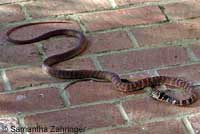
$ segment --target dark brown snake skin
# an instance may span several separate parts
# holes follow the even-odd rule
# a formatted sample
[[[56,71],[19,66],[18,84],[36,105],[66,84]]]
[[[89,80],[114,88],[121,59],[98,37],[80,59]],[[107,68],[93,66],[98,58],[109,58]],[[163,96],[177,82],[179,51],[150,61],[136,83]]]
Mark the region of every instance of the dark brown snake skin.
[[[114,86],[118,90],[124,92],[130,92],[134,91],[139,90],[145,87],[151,87],[158,86],[163,84],[181,88],[183,88],[189,97],[186,98],[181,100],[177,99],[166,94],[164,91],[154,90],[150,94],[153,99],[157,100],[167,102],[174,105],[183,106],[189,105],[193,103],[197,100],[197,97],[193,90],[192,84],[190,82],[177,78],[165,76],[160,76],[150,77],[136,81],[132,82],[124,79],[120,79],[119,75],[113,72],[106,71],[90,70],[60,70],[53,67],[53,65],[63,61],[68,60],[76,56],[86,49],[87,43],[86,37],[84,36],[82,32],[70,29],[62,29],[51,31],[29,40],[19,40],[11,38],[11,34],[15,31],[21,29],[19,28],[35,25],[53,23],[69,23],[67,22],[39,22],[37,23],[31,23],[18,26],[13,28],[7,32],[7,40],[10,42],[17,44],[25,44],[32,43],[47,39],[53,36],[62,35],[64,35],[68,37],[73,37],[79,39],[75,47],[69,51],[51,56],[45,59],[42,65],[42,69],[46,72],[52,76],[63,79],[78,79],[91,78],[102,79],[110,81]]]

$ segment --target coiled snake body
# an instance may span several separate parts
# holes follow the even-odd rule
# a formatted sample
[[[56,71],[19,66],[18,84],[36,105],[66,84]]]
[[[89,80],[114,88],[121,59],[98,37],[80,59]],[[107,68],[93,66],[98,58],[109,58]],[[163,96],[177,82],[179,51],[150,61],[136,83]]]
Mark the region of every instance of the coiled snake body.
[[[54,23],[68,23],[66,22],[40,22],[36,23],[31,23],[18,26],[11,29],[7,32],[7,40],[13,43],[18,44],[25,44],[32,43],[50,38],[50,37],[60,35],[64,35],[68,37],[73,37],[79,39],[75,47],[69,51],[51,56],[45,59],[42,65],[42,69],[46,72],[52,76],[59,78],[66,79],[78,79],[91,78],[102,79],[110,81],[114,86],[118,90],[124,92],[130,92],[142,89],[142,88],[150,86],[157,86],[163,84],[178,87],[185,89],[185,92],[190,96],[185,99],[180,100],[170,96],[165,93],[165,92],[157,90],[153,90],[150,95],[151,95],[151,97],[157,100],[167,102],[176,105],[180,106],[184,106],[189,105],[193,103],[197,100],[197,96],[192,92],[193,88],[190,82],[177,78],[165,76],[160,76],[150,77],[136,81],[132,82],[124,79],[120,79],[119,75],[113,72],[108,71],[88,70],[62,70],[54,68],[53,65],[63,61],[68,60],[76,56],[85,50],[86,46],[87,46],[87,42],[86,38],[82,32],[76,30],[68,29],[62,29],[51,31],[29,40],[19,40],[11,38],[11,33],[23,27],[24,27],[41,24]]]

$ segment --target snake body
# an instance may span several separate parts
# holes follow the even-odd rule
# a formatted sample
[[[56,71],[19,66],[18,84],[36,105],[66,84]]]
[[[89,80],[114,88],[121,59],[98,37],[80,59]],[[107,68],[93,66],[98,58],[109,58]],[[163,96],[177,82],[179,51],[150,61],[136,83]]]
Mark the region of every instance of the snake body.
[[[190,82],[183,80],[179,78],[170,77],[166,76],[162,76],[148,77],[134,82],[123,79],[120,78],[119,75],[113,72],[108,71],[90,70],[63,70],[54,68],[53,65],[54,65],[63,61],[68,60],[78,55],[86,49],[87,45],[87,40],[83,33],[79,31],[71,29],[61,29],[48,32],[34,38],[27,40],[18,40],[11,37],[11,34],[15,31],[23,27],[25,27],[35,25],[51,23],[68,23],[66,22],[40,22],[36,23],[30,23],[18,26],[11,29],[7,32],[7,40],[10,42],[17,44],[27,44],[36,42],[47,39],[54,36],[60,35],[64,35],[68,37],[73,37],[78,39],[78,41],[76,45],[73,49],[70,50],[60,54],[56,54],[47,58],[43,61],[42,68],[45,72],[54,77],[60,78],[63,79],[76,79],[93,78],[106,80],[112,82],[112,83],[116,89],[122,92],[130,92],[142,89],[142,88],[151,86],[168,85],[183,88],[188,95],[190,97],[188,97],[184,99],[177,99],[166,94],[164,91],[154,90],[150,94],[153,99],[157,100],[162,101],[179,106],[184,106],[189,105],[193,103],[197,100],[197,97],[193,90],[192,84]]]

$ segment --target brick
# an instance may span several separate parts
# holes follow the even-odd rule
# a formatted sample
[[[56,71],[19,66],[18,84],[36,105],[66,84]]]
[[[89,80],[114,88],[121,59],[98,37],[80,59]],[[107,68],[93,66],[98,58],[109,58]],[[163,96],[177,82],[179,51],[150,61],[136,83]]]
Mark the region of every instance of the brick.
[[[159,122],[154,122],[142,125],[141,126],[137,125],[132,127],[124,128],[120,128],[108,130],[100,131],[96,131],[95,134],[103,134],[101,133],[108,134],[127,134],[134,133],[139,134],[143,133],[156,134],[161,134],[159,133],[166,134],[174,133],[178,134],[182,134],[184,133],[184,129],[182,123],[180,121],[174,120],[169,120],[165,121]],[[166,131],[163,131],[164,130]]]
[[[109,70],[120,73],[124,73],[129,71],[142,70],[160,67],[165,66],[180,64],[187,62],[188,59],[187,54],[185,49],[181,47],[167,47],[163,48],[148,49],[138,51],[134,51],[123,53],[110,55],[102,56],[97,59],[99,59],[101,64],[105,70]]]
[[[116,10],[104,12],[94,13],[90,14],[86,14],[80,15],[80,18],[81,20],[85,25],[87,29],[87,30],[92,31],[106,29],[119,27],[132,25],[143,24],[152,23],[161,21],[165,20],[165,18],[158,7],[153,6],[153,7],[134,8],[129,8]]]
[[[133,120],[142,121],[151,119],[156,118],[172,116],[182,115],[188,113],[198,113],[200,110],[200,101],[199,99],[193,104],[189,106],[185,107],[181,107],[175,106],[171,104],[166,103],[157,101],[152,99],[151,97],[147,96],[147,97],[125,101],[122,105],[124,108],[130,119]],[[199,96],[199,91],[197,90],[194,91],[198,91],[197,93]]]
[[[0,6],[0,22],[3,23],[11,22],[20,21],[24,19],[24,15],[22,11],[20,6],[16,4],[12,4],[14,5],[6,5]]]
[[[0,121],[1,127],[0,131],[2,134],[6,134],[4,133],[6,132],[2,130],[5,126],[5,130],[7,126],[8,131],[6,133],[11,133],[11,128],[12,126],[19,127],[19,123],[17,119],[15,118],[14,118],[6,117],[8,118],[4,117],[6,118],[1,118]],[[19,134],[21,133],[16,133]]]
[[[32,66],[34,67],[20,68],[16,69],[7,71],[7,76],[9,79],[11,84],[14,89],[17,89],[30,86],[34,86],[47,83],[52,83],[63,82],[66,80],[62,79],[58,79],[51,76],[43,72],[41,67],[39,66]],[[61,69],[95,69],[95,67],[90,59],[84,58],[86,59],[74,59],[67,61],[61,63],[57,65],[55,65],[56,68]],[[27,81],[24,81],[25,80]]]
[[[169,42],[178,40],[189,39],[198,38],[200,35],[200,33],[198,29],[200,28],[199,21],[200,23],[200,19],[195,19],[192,21],[185,22],[179,23],[175,23],[165,24],[157,26],[141,28],[136,28],[132,30],[133,33],[135,37],[138,42],[139,46],[146,46],[155,45],[161,43]]]
[[[179,67],[168,69],[163,69],[158,71],[158,72],[160,75],[164,75],[176,77],[180,77],[184,79],[186,79],[190,81],[196,82],[200,81],[199,71],[200,69],[200,64],[196,64],[192,65],[189,65],[181,67]]]
[[[33,44],[29,45],[13,45],[7,44],[9,45],[4,45],[0,46],[0,51],[1,55],[0,60],[0,67],[8,67],[20,65],[33,64],[39,64],[37,63],[41,61],[41,59],[38,52],[36,47]]]
[[[73,21],[60,19],[50,19],[45,21],[63,22],[67,22],[65,23],[55,23],[41,24],[29,26],[21,28],[13,32],[11,35],[12,38],[22,40],[26,40],[34,38],[47,32],[59,29],[73,29],[78,30],[80,29],[77,23]]]
[[[6,73],[7,76],[10,82],[13,89],[18,89],[31,86],[36,86],[41,84],[50,83],[62,82],[65,80],[57,79],[55,78],[50,76],[42,71],[42,68],[38,66],[33,66],[35,67],[28,67],[20,68],[12,70],[8,70]]]
[[[139,4],[147,2],[157,2],[161,0],[115,0],[116,4],[120,6],[128,5],[133,4]]]
[[[99,1],[89,0],[86,2],[83,0],[70,1],[60,0],[55,1],[53,0],[42,0],[44,1],[30,2],[25,5],[27,8],[28,13],[34,18],[38,18],[43,17],[57,15],[66,14],[70,14],[87,11],[97,10],[102,9],[109,8],[110,6],[107,0],[103,0]]]
[[[69,86],[67,89],[68,93],[69,91],[70,100],[70,104],[75,105],[84,103],[97,102],[95,101],[110,100],[115,98],[119,98],[126,95],[126,94],[123,93],[115,90],[111,83],[104,82],[88,81],[78,81],[78,82],[74,84]]]
[[[75,105],[86,103],[88,103],[100,101],[110,100],[123,97],[125,96],[142,93],[144,91],[138,92],[139,91],[135,92],[127,93],[120,92],[109,82],[103,82],[91,80],[85,81],[82,80],[78,81],[69,85],[66,89],[70,97],[70,104]],[[122,78],[128,79],[132,81],[137,80],[144,78],[145,78],[150,75],[143,73],[138,73],[133,75],[130,75],[129,79],[128,76],[122,76]]]
[[[138,92],[139,91],[135,92],[127,93],[120,92],[113,86],[111,82],[104,82],[92,80],[79,80],[75,82],[70,84],[66,89],[70,97],[70,104],[75,105],[84,103],[88,103],[100,101],[110,100],[123,97],[126,96],[139,93],[141,93],[144,91]],[[128,76],[120,76],[121,78],[128,79],[131,81],[139,80],[140,79],[145,78],[150,75],[144,73],[139,73]]]
[[[190,116],[189,120],[192,126],[192,128],[193,128],[195,133],[198,134],[200,131],[199,122],[200,124],[200,117],[199,119],[200,116],[198,115],[196,115],[191,117]]]
[[[131,48],[132,47],[131,42],[126,32],[119,31],[121,32],[112,32],[99,34],[88,36],[89,44],[88,49],[87,47],[86,53],[95,53],[111,51],[115,51],[125,49]]]
[[[83,107],[69,109],[60,111],[44,113],[33,115],[25,117],[25,125],[28,126],[32,126],[37,124],[43,126],[52,126],[50,125],[57,126],[68,127],[77,128],[75,127],[81,128],[85,128],[86,126],[86,129],[103,127],[115,125],[119,125],[125,123],[116,107],[111,104],[99,104],[99,105]]]
[[[197,58],[200,58],[200,42],[196,43],[191,46],[191,48],[193,52]]]
[[[10,114],[15,114],[25,112],[32,112],[37,111],[48,110],[52,109],[59,108],[63,107],[63,102],[60,97],[59,94],[59,90],[54,88],[48,88],[44,89],[40,89],[24,91],[19,92],[15,93],[1,94],[0,100],[1,102],[0,111],[1,115]]]
[[[188,18],[199,17],[200,8],[199,10],[200,3],[195,0],[189,0],[191,1],[180,2],[182,3],[177,3],[169,4],[164,6],[166,14],[172,18],[173,19],[183,19]]]
[[[0,76],[0,91],[1,93],[4,89],[4,86],[3,81]]]

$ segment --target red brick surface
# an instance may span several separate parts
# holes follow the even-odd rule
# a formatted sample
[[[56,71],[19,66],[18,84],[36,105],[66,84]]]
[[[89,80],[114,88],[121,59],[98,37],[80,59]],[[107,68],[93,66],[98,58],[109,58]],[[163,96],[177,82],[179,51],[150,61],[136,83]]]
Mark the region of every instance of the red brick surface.
[[[57,82],[61,82],[64,80],[54,78],[50,76],[43,72],[40,66],[36,66],[34,67],[20,68],[18,69],[10,70],[6,72],[7,76],[10,81],[11,85],[13,89],[17,89],[30,86],[35,86],[46,83]]]
[[[200,77],[198,72],[199,72],[198,70],[200,69],[200,65],[198,64],[193,64],[195,65],[190,65],[186,66],[173,68],[169,69],[163,69],[158,71],[160,75],[166,75],[176,77],[180,77],[190,80],[194,82],[196,82],[200,81]]]
[[[123,26],[134,25],[141,24],[145,24],[162,21],[166,19],[165,18],[158,7],[154,6],[155,7],[149,7],[139,8],[135,9],[135,8],[122,9],[111,11],[100,13],[88,14],[84,15],[80,15],[80,17],[81,21],[85,24],[86,28],[90,31],[100,30],[105,29],[113,28]]]
[[[68,86],[66,89],[70,97],[69,96],[70,102],[70,104],[75,105],[79,104],[95,102],[99,101],[103,101],[115,99],[124,97],[129,95],[140,94],[144,92],[142,91],[138,91],[129,93],[125,93],[117,91],[111,83],[105,82],[96,81],[92,80],[87,80],[89,81],[78,81]],[[122,76],[122,78],[126,78],[132,81],[137,80],[148,77],[149,75],[145,73],[140,73],[136,74],[127,76]]]
[[[18,45],[6,45],[0,46],[0,54],[1,52],[0,61],[0,67],[9,67],[19,65],[36,64],[41,61],[39,54],[36,47],[32,44],[33,45],[22,45],[24,46]]]
[[[58,89],[50,88],[46,88],[48,89],[40,89],[28,91],[24,91],[16,93],[2,94],[0,96],[1,96],[0,99],[1,104],[0,107],[1,111],[0,112],[1,115],[10,114],[20,113],[25,112],[29,112],[45,110],[59,108],[63,107],[63,102],[60,97]]]
[[[25,5],[27,8],[28,12],[33,18],[37,18],[42,17],[55,15],[68,14],[82,12],[87,11],[103,9],[111,7],[110,6],[107,0],[96,1],[92,0],[88,0],[87,2],[83,0],[70,1],[60,0],[55,1],[53,0],[42,0],[44,1],[30,2]]]
[[[116,54],[99,57],[100,62],[102,65],[104,69],[106,69],[114,71],[120,73],[137,70],[141,70],[153,68],[158,67],[166,66],[184,63],[187,62],[188,58],[185,49],[181,47],[165,47],[167,48],[162,48],[150,49],[138,51],[133,51],[125,53],[120,54]]]
[[[147,89],[129,93],[124,93],[117,91],[111,83],[89,81],[79,81],[74,83],[70,80],[63,80],[51,77],[42,71],[41,65],[44,57],[68,51],[75,46],[77,39],[63,36],[58,36],[36,43],[19,46],[7,42],[6,31],[15,26],[27,23],[46,21],[66,21],[70,23],[43,24],[26,27],[16,31],[11,36],[16,39],[23,40],[31,39],[47,32],[58,29],[75,29],[83,32],[87,38],[88,42],[88,48],[81,55],[54,66],[58,69],[90,69],[94,70],[99,69],[119,73],[120,77],[133,81],[156,75],[162,75],[178,77],[194,82],[195,86],[195,92],[199,99],[200,95],[199,87],[200,77],[199,73],[200,67],[200,47],[199,43],[200,33],[199,2],[194,0],[188,0],[180,1],[172,0],[168,1],[164,0],[58,0],[30,0],[10,0],[4,1],[0,0],[0,104],[0,132],[1,134],[2,121],[5,121],[4,117],[11,121],[15,122],[16,126],[34,126],[38,125],[47,126],[53,125],[59,127],[90,129],[85,133],[120,134],[138,133],[161,134],[182,134],[194,131],[199,134],[199,127],[200,99],[194,104],[187,107],[180,107],[156,101],[149,97]],[[166,87],[172,90],[171,92],[167,90],[167,94],[171,95],[179,99],[184,99],[190,95],[184,94],[178,88]],[[43,132],[30,132],[30,134],[38,134]],[[8,119],[16,117],[14,121]],[[157,89],[164,90],[161,86]],[[22,116],[18,114],[22,112]],[[69,84],[67,88],[64,87]]]
[[[20,6],[16,4],[17,5],[12,4],[14,5],[6,5],[0,6],[0,21],[1,23],[12,22],[19,21],[24,19],[24,13],[22,11]],[[0,2],[1,4],[1,0]]]
[[[155,122],[142,125],[141,126],[137,125],[133,127],[124,128],[120,128],[111,130],[99,131],[95,132],[95,134],[103,134],[101,133],[108,134],[128,134],[133,133],[138,134],[142,133],[157,134],[161,134],[159,133],[166,134],[174,133],[178,134],[182,134],[184,133],[184,129],[182,123],[181,125],[181,121],[173,120],[168,120],[170,121],[159,122]]]
[[[200,3],[198,1],[194,0],[189,0],[191,1],[180,2],[182,3],[169,4],[165,6],[164,5],[166,13],[171,17],[173,18],[171,19],[181,19],[188,18],[199,17],[200,8],[199,10]]]
[[[131,48],[132,46],[131,42],[126,32],[108,32],[110,33],[105,33],[93,35],[89,35],[87,36],[89,41],[89,46],[85,52],[86,53],[90,53],[88,54],[94,53],[105,52],[121,50]]]
[[[127,95],[127,94],[120,92],[116,91],[116,90],[112,85],[111,83],[102,82],[88,81],[81,81],[83,82],[78,82],[70,86],[66,89],[69,93],[70,98],[70,102],[72,105],[76,105],[78,104],[94,102],[98,101],[109,100],[122,97]]]
[[[196,19],[192,21],[188,21],[187,23],[175,23],[167,24],[145,28],[137,28],[132,30],[133,33],[140,46],[145,46],[158,44],[163,42],[167,42],[184,39],[189,39],[196,38],[200,36],[200,33],[198,29],[200,29],[200,24],[199,26],[200,19]]]
[[[143,97],[145,98],[136,99],[128,101],[126,101],[122,104],[130,119],[133,120],[146,120],[154,118],[163,117],[165,117],[171,115],[177,115],[187,113],[192,113],[199,112],[200,108],[200,102],[199,100],[194,104],[188,107],[177,107],[170,104],[158,102],[149,97]]]
[[[85,107],[75,108],[72,109],[46,113],[29,116],[28,115],[25,119],[25,124],[29,126],[37,124],[45,126],[49,126],[53,125],[65,127],[75,127],[82,128],[86,127],[87,129],[91,128],[95,128],[104,127],[112,125],[119,125],[124,123],[125,122],[122,118],[119,112],[116,108],[116,107],[110,104],[100,104],[102,105],[89,106]]]

